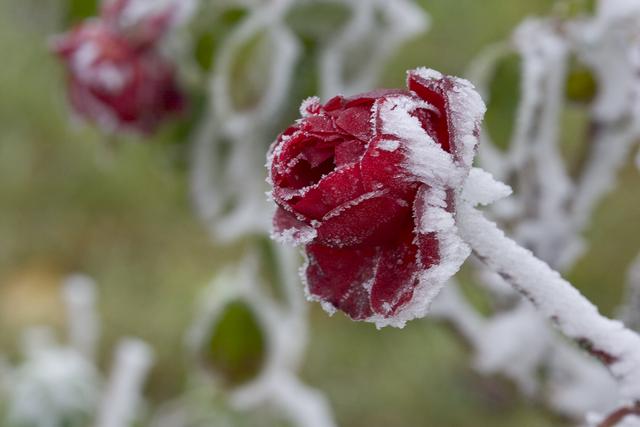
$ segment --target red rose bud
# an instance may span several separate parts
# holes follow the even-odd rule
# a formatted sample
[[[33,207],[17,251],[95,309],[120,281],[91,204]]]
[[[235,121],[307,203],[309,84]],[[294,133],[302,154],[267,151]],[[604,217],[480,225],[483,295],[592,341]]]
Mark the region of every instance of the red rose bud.
[[[181,111],[184,106],[184,97],[177,84],[173,65],[162,57],[158,49],[159,40],[169,27],[171,9],[149,15],[127,25],[122,15],[130,1],[117,0],[106,5],[100,18],[86,21],[57,39],[54,44],[55,51],[64,62],[68,71],[68,92],[71,105],[77,114],[88,121],[95,123],[107,131],[132,130],[148,134],[153,132],[168,115]]]
[[[478,141],[479,127],[486,107],[469,82],[426,69],[418,69],[408,72],[408,90],[379,90],[350,97],[337,96],[322,105],[316,97],[308,100],[301,105],[302,118],[282,133],[271,147],[268,163],[273,198],[278,207],[274,220],[274,237],[304,247],[308,259],[304,272],[308,297],[321,302],[326,311],[341,310],[354,319],[371,321],[380,326],[403,326],[406,321],[425,315],[432,300],[446,281],[456,272],[469,254],[468,246],[456,235],[455,206],[463,183],[469,173]]]

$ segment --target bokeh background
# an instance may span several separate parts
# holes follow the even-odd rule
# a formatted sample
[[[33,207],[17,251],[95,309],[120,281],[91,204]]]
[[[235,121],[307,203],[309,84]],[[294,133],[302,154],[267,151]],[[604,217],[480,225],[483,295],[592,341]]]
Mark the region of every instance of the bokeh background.
[[[206,232],[194,216],[188,192],[185,148],[178,140],[180,129],[166,129],[151,140],[107,136],[70,118],[65,96],[63,71],[47,48],[47,40],[94,7],[91,0],[76,0],[70,9],[64,0],[0,0],[0,350],[17,359],[20,330],[31,324],[48,323],[62,327],[64,320],[59,293],[60,279],[71,272],[84,272],[98,281],[104,332],[101,361],[107,367],[115,340],[122,335],[137,335],[155,346],[158,358],[146,390],[153,404],[171,397],[185,388],[187,357],[183,357],[184,333],[192,319],[197,295],[217,269],[236,258],[238,250],[212,247]],[[511,384],[499,378],[483,378],[472,371],[468,349],[444,326],[428,320],[414,321],[403,330],[387,329],[378,332],[372,324],[353,323],[340,314],[329,318],[315,303],[311,310],[310,343],[302,371],[303,380],[327,393],[340,426],[545,426],[566,424],[533,402],[522,399]],[[550,13],[553,0],[419,0],[420,5],[432,15],[432,30],[404,45],[388,63],[379,86],[402,87],[406,68],[424,65],[461,76],[473,57],[486,45],[507,38],[515,26],[527,16]],[[606,313],[613,313],[621,299],[627,266],[640,247],[640,175],[631,163],[621,172],[619,187],[603,201],[587,234],[591,248],[567,277]],[[567,129],[564,141],[567,156],[581,134],[580,112],[566,110]],[[505,111],[489,108],[498,126],[508,127],[510,118]],[[467,279],[464,289],[473,294],[475,286]],[[304,91],[313,93],[313,80]]]

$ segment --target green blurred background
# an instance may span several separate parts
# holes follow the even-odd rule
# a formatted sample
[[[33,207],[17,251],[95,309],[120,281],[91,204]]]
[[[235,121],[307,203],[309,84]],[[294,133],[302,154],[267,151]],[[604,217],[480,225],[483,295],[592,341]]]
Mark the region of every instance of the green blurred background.
[[[192,320],[195,298],[217,269],[233,259],[238,251],[213,247],[194,215],[189,201],[184,146],[169,142],[173,133],[167,132],[146,143],[133,138],[114,140],[69,119],[62,70],[47,50],[47,37],[64,30],[63,2],[51,0],[0,0],[0,263],[0,349],[16,357],[19,331],[26,325],[45,322],[63,325],[63,316],[58,294],[59,279],[69,272],[85,272],[96,279],[100,288],[100,310],[104,321],[103,364],[108,367],[110,350],[121,335],[136,335],[152,343],[159,355],[147,390],[154,403],[173,396],[184,388],[187,359],[181,356],[184,332]],[[469,351],[443,326],[429,321],[414,321],[403,330],[387,329],[378,332],[373,325],[349,322],[342,314],[329,318],[315,303],[311,311],[310,344],[302,372],[303,380],[327,393],[341,426],[562,426],[564,422],[532,403],[523,400],[509,383],[497,378],[483,378],[471,371]],[[405,45],[388,64],[380,86],[402,86],[406,68],[424,65],[460,76],[474,55],[484,46],[506,38],[517,23],[529,15],[549,13],[553,0],[420,0],[420,4],[433,16],[432,30]],[[630,164],[622,171],[620,186],[602,204],[587,235],[592,247],[568,277],[607,314],[612,312],[620,300],[627,265],[640,248],[640,199],[637,192],[640,181],[639,173]],[[571,130],[566,136],[567,152],[580,134]],[[578,112],[566,111],[567,123],[580,123]]]

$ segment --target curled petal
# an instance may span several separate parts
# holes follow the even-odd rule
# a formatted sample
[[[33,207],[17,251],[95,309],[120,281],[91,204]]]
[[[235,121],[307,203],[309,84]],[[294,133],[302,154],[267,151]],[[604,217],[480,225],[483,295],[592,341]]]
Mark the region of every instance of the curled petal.
[[[280,207],[278,207],[274,216],[273,223],[274,230],[272,236],[277,240],[295,246],[307,244],[315,238],[316,232],[314,229],[298,219],[294,214]]]
[[[471,167],[479,136],[480,126],[486,107],[484,103],[469,81],[445,75],[433,70],[424,68],[409,71],[406,86],[426,102],[436,107],[439,112],[446,120],[439,120],[435,127],[438,141],[444,149],[454,154],[455,158],[465,166],[467,170]]]
[[[322,302],[324,307],[330,310],[340,309],[354,319],[361,320],[369,318],[373,313],[369,298],[370,284],[377,258],[378,250],[372,247],[344,248],[332,248],[317,244],[312,244],[306,247],[306,253],[308,258],[305,274],[307,281],[307,291],[312,299]]]

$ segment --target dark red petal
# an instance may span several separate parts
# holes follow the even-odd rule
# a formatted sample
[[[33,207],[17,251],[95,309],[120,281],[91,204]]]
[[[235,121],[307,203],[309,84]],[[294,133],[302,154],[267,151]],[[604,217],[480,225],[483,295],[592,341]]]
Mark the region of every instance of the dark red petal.
[[[273,221],[274,231],[280,234],[287,231],[294,229],[295,230],[304,231],[308,229],[308,225],[301,221],[297,219],[294,214],[281,207],[278,207],[274,215]]]
[[[316,134],[334,134],[338,132],[337,128],[335,127],[333,118],[331,116],[323,115],[312,115],[303,119],[299,126],[303,129],[308,132],[312,132]]]
[[[386,317],[395,315],[398,309],[411,299],[414,290],[418,282],[417,274],[419,270],[417,259],[416,260],[418,249],[413,242],[413,227],[411,223],[401,232],[396,241],[382,247],[371,292],[371,303],[375,312]]]
[[[323,107],[323,110],[327,112],[333,111],[339,109],[343,107],[345,101],[343,97],[341,96],[335,96],[325,103]]]
[[[372,91],[354,95],[350,97],[345,100],[345,107],[349,108],[357,105],[366,104],[372,106],[375,101],[382,98],[394,95],[411,95],[408,91],[400,89],[378,89]]]
[[[371,141],[368,148],[361,161],[361,167],[363,179],[363,184],[366,191],[373,191],[382,188],[386,188],[398,192],[403,192],[412,185],[407,179],[407,173],[404,164],[406,157],[402,149],[397,149],[394,151],[388,151],[379,148],[379,144],[385,139],[381,137],[378,137]]]
[[[275,185],[280,188],[296,190],[316,184],[320,181],[322,177],[330,173],[335,169],[334,156],[334,144],[315,137],[311,137],[304,132],[299,132],[286,139],[281,139],[277,145],[278,154],[273,158],[272,169],[272,177]]]
[[[313,244],[306,247],[306,251],[308,258],[308,264],[306,274],[310,294],[319,299],[330,303],[335,307],[341,310],[355,320],[361,320],[370,317],[372,313],[367,285],[372,278],[377,256],[377,249],[372,247],[354,248],[331,248],[317,244]]]
[[[421,232],[421,219],[425,216],[425,211],[428,207],[426,200],[428,193],[428,186],[422,185],[417,192],[414,204],[414,215],[416,235],[416,242],[418,246],[419,252],[418,258],[420,261],[422,269],[426,270],[440,262],[440,255],[439,242],[436,234],[431,232]]]
[[[411,209],[405,201],[392,195],[372,195],[371,198],[361,200],[357,202],[350,202],[337,208],[326,215],[317,229],[318,233],[317,241],[327,246],[336,247],[355,246],[363,243],[372,244],[387,240],[397,235],[399,224],[403,224],[403,219],[410,218]]]
[[[355,140],[346,140],[338,143],[335,147],[335,163],[337,167],[339,167],[357,162],[359,162],[366,149],[366,144],[359,140]]]
[[[315,186],[307,190],[305,194],[290,201],[283,201],[280,203],[286,203],[295,211],[311,219],[319,220],[332,210],[361,196],[364,192],[361,180],[360,168],[359,163],[344,167],[326,176]],[[275,190],[276,196],[278,196],[278,189]]]
[[[362,141],[369,141],[372,136],[371,113],[371,106],[365,104],[356,106],[342,110],[336,116],[335,123],[341,130],[354,137]]]
[[[440,116],[425,114],[429,115],[427,122],[431,125],[425,126],[425,130],[434,132],[437,136],[436,140],[447,152],[452,152],[454,141],[454,137],[450,122],[447,92],[453,89],[453,84],[447,76],[439,80],[432,79],[427,81],[414,71],[409,73],[407,83],[409,89],[417,94],[421,99],[435,107],[440,112]]]

